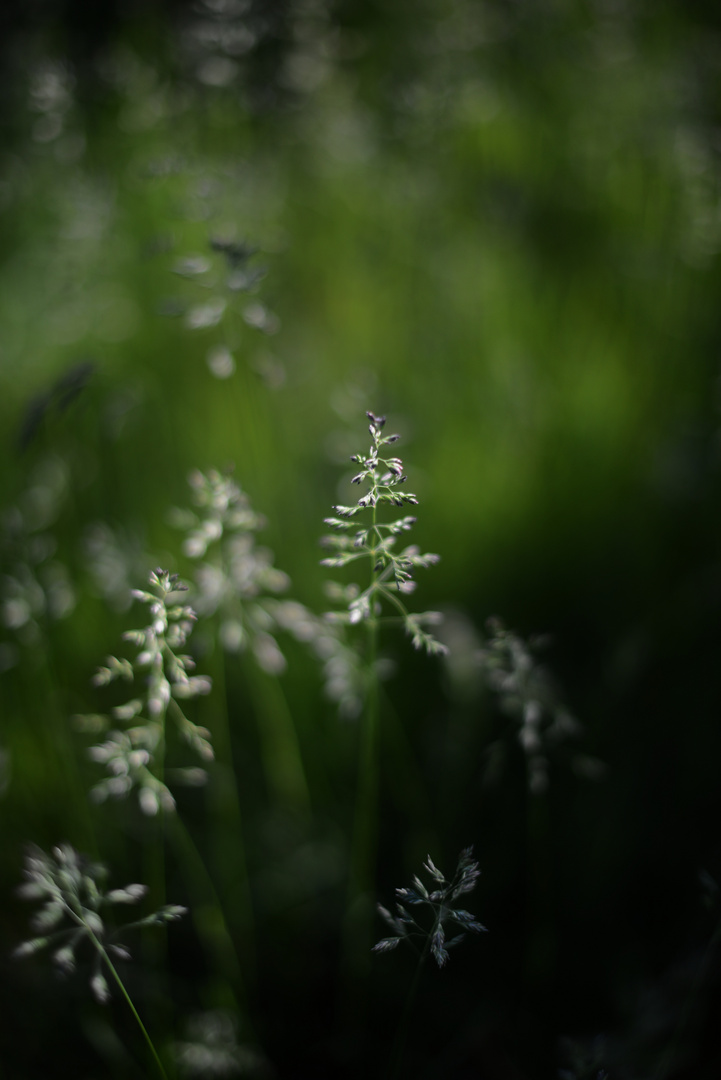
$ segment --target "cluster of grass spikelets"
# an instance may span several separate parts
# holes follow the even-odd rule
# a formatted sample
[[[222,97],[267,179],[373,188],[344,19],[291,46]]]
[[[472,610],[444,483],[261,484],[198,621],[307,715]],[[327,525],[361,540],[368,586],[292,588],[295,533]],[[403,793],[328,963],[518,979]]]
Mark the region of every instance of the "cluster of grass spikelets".
[[[449,958],[448,950],[460,944],[467,932],[480,933],[486,929],[469,911],[455,906],[455,901],[461,896],[473,891],[480,873],[478,864],[473,858],[473,849],[470,847],[461,852],[453,879],[449,881],[435,865],[429,855],[424,866],[433,883],[430,891],[416,874],[413,879],[413,886],[396,888],[397,903],[395,915],[382,905],[378,904],[378,910],[383,919],[394,932],[392,936],[381,939],[372,949],[376,952],[387,952],[394,949],[402,942],[412,945],[423,959],[429,951],[439,967],[444,967]],[[425,908],[430,920],[425,928],[416,916],[409,913],[408,906],[416,908]],[[446,934],[446,924],[450,921],[463,930],[449,938]],[[418,940],[424,943],[419,949]]]
[[[158,569],[151,573],[149,583],[153,591],[133,590],[133,597],[147,605],[152,622],[144,628],[125,632],[124,639],[139,650],[133,661],[109,655],[105,665],[99,668],[93,680],[95,687],[103,687],[117,680],[141,684],[141,694],[112,709],[112,718],[133,725],[127,728],[110,730],[104,742],[90,749],[92,759],[105,766],[110,775],[92,788],[93,797],[100,801],[110,797],[122,798],[135,789],[144,814],[155,815],[161,806],[167,811],[175,810],[175,801],[165,777],[166,719],[171,717],[182,740],[204,763],[213,760],[210,732],[186,717],[178,702],[210,693],[212,682],[205,676],[190,674],[196,665],[191,656],[177,651],[184,647],[197,616],[191,606],[176,603],[179,596],[189,588],[169,571]],[[205,782],[205,771],[198,767],[174,768],[172,775],[177,782],[194,785]],[[79,720],[86,729],[108,727],[108,717],[96,714]]]
[[[388,523],[379,520],[377,509],[385,504],[397,507],[418,504],[417,497],[403,488],[407,480],[400,457],[383,457],[384,448],[398,442],[400,434],[382,435],[387,418],[367,412],[372,443],[367,455],[357,454],[350,459],[361,468],[351,481],[355,484],[366,484],[367,489],[354,506],[334,505],[335,516],[323,520],[339,534],[326,536],[321,542],[334,553],[321,560],[324,566],[338,568],[363,560],[370,562],[370,582],[364,589],[357,585],[346,587],[343,595],[347,602],[347,611],[332,613],[334,619],[352,624],[381,618],[384,602],[394,609],[416,648],[424,648],[430,654],[443,654],[447,649],[424,628],[442,621],[438,612],[410,613],[401,597],[411,594],[417,588],[413,575],[415,568],[432,566],[440,560],[437,554],[421,552],[417,545],[409,545],[398,552],[394,550],[399,537],[411,530],[416,521],[414,516],[404,516]],[[371,512],[371,521],[361,527],[351,520],[364,510]]]

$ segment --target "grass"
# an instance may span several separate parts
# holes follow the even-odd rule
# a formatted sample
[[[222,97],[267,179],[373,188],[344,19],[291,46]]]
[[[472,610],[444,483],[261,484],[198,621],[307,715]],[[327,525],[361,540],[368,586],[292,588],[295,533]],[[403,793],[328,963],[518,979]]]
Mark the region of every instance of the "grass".
[[[712,392],[716,366],[715,165],[698,104],[676,93],[683,53],[639,34],[612,66],[600,28],[567,22],[534,53],[530,25],[483,52],[430,50],[413,71],[413,35],[395,51],[406,82],[378,109],[384,53],[372,45],[308,92],[296,111],[251,119],[218,87],[184,99],[170,85],[148,97],[146,73],[130,76],[85,128],[80,109],[64,115],[86,138],[86,152],[65,154],[65,135],[45,143],[21,135],[0,194],[10,207],[0,269],[0,417],[7,452],[0,458],[4,843],[0,851],[4,956],[26,937],[24,905],[14,900],[25,844],[66,845],[110,866],[113,880],[145,881],[161,909],[167,895],[190,910],[166,937],[155,926],[132,963],[115,965],[168,1074],[463,1076],[513,1069],[532,1076],[695,1072],[703,1079],[705,1026],[714,1001],[716,917],[696,889],[699,868],[718,881],[715,764],[718,515]],[[0,1054],[9,1077],[46,1076],[62,1036],[80,1077],[150,1075],[143,1035],[113,988],[107,1007],[85,992],[93,941],[60,992],[39,958],[6,967]],[[442,866],[473,843],[485,872],[477,904],[491,931],[442,970],[425,965],[404,1018],[415,960],[371,953],[373,908],[428,852]],[[405,473],[371,411],[371,452],[358,455],[359,424],[367,410],[383,410],[407,447],[408,486],[423,508],[412,528],[419,547],[400,547],[410,526],[391,507]],[[406,577],[441,552],[443,561],[418,579],[423,607],[444,612],[438,628],[413,614]],[[91,760],[75,715],[113,717]],[[152,620],[178,607],[188,644],[168,644]],[[149,668],[118,642],[137,624],[138,598],[154,610],[135,649]],[[319,551],[318,522],[334,503],[330,546]],[[545,668],[541,668],[529,632],[550,630]],[[133,126],[142,104],[163,99],[155,122]],[[122,677],[92,688],[98,662]],[[168,685],[209,691],[166,701]],[[353,478],[368,505],[346,507]],[[449,5],[442,41],[459,41]],[[182,598],[169,592],[172,574],[191,585]]]

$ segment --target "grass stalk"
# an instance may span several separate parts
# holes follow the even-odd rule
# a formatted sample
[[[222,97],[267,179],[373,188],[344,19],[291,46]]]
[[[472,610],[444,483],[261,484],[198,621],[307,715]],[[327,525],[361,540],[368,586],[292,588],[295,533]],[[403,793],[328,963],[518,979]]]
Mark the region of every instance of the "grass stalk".
[[[351,987],[358,977],[367,974],[370,966],[371,924],[371,908],[370,897],[373,891],[378,822],[378,790],[379,786],[377,752],[379,720],[379,699],[377,669],[378,619],[373,609],[367,621],[366,698],[360,726],[358,768],[350,858],[348,889],[343,938],[343,964],[347,985]],[[371,553],[374,557],[377,537],[376,520],[376,508],[373,506]],[[377,579],[375,558],[371,557],[371,593]],[[354,1010],[358,1009],[357,993],[351,992]]]
[[[351,626],[362,624],[366,626],[365,701],[360,722],[357,777],[351,845],[347,903],[343,930],[342,963],[347,988],[355,984],[353,1005],[356,1019],[363,1010],[358,1008],[363,976],[368,974],[370,959],[371,898],[374,890],[379,818],[379,779],[378,746],[379,739],[378,630],[385,602],[398,612],[389,621],[401,621],[415,648],[425,650],[430,656],[446,650],[424,627],[438,622],[438,612],[410,613],[400,597],[414,590],[413,570],[435,564],[440,557],[432,553],[422,554],[416,544],[397,552],[396,539],[411,529],[417,519],[407,515],[385,523],[378,520],[378,506],[401,507],[418,504],[418,497],[402,487],[407,480],[401,459],[385,449],[399,440],[399,434],[383,435],[386,418],[368,411],[367,415],[372,443],[369,453],[350,456],[359,470],[350,483],[368,487],[354,506],[334,505],[334,516],[323,519],[335,532],[321,541],[332,553],[320,562],[327,567],[344,567],[361,559],[370,559],[370,581],[364,589],[354,584],[338,594],[348,605],[340,620]],[[370,510],[371,518],[368,527],[358,527],[353,537],[351,519]]]
[[[240,967],[237,972],[238,986],[253,981],[255,976],[254,919],[243,827],[243,816],[233,759],[232,741],[228,708],[225,652],[218,648],[218,660],[213,669],[214,698],[219,706],[214,715],[212,732],[215,755],[213,778],[208,790],[210,817],[210,835],[214,878],[219,882],[219,893],[214,886],[212,877],[188,830],[179,822],[186,840],[182,846],[187,849],[187,843],[191,843],[194,854],[192,860],[199,863],[199,871],[213,891],[218,908],[222,915],[226,935],[232,939],[229,923],[239,938],[243,964],[246,971],[245,980],[240,979]],[[227,859],[228,841],[232,844],[233,859]],[[239,961],[238,946],[233,944],[233,954]]]
[[[229,928],[223,906],[212,877],[191,834],[178,815],[174,815],[168,835],[184,868],[186,885],[191,896],[191,915],[199,937],[221,978],[220,994],[224,1006],[237,1008],[239,1004],[247,1005],[247,994],[238,947]],[[246,967],[251,966],[250,946],[246,943],[243,960]]]
[[[40,660],[36,669],[40,676],[45,707],[50,707],[52,717],[50,725],[52,743],[56,754],[62,763],[61,771],[67,790],[67,805],[72,808],[72,825],[79,835],[78,843],[86,850],[97,855],[98,848],[93,816],[88,814],[86,800],[78,800],[77,794],[85,789],[67,717],[58,704],[58,693],[64,682],[58,676],[51,655],[47,628],[43,628],[42,643],[36,654]]]
[[[399,714],[380,682],[378,686],[379,705],[384,717],[383,731],[379,735],[389,759],[393,761],[393,781],[388,794],[393,797],[399,810],[416,824],[422,823],[423,839],[421,847],[427,850],[436,850],[441,846],[438,831],[434,825],[434,812],[429,792],[412,746]]]
[[[139,1027],[162,1080],[168,1080],[168,1076],[154,1044],[119,974],[102,944],[94,934],[90,933],[90,939],[107,966]]]
[[[423,970],[429,953],[430,943],[429,937],[419,957],[413,980],[408,992],[396,1034],[389,1062],[388,1080],[399,1080],[404,1060],[411,1018]]]
[[[245,675],[259,705],[258,727],[265,771],[273,799],[280,804],[304,815],[310,813],[310,794],[295,723],[282,687],[277,677],[265,673],[249,658],[245,666]]]
[[[555,933],[553,923],[553,910],[551,876],[551,832],[548,800],[545,792],[532,792],[529,787],[526,794],[527,852],[527,941],[524,984],[527,992],[534,992],[547,984],[548,973],[554,962],[555,954]]]

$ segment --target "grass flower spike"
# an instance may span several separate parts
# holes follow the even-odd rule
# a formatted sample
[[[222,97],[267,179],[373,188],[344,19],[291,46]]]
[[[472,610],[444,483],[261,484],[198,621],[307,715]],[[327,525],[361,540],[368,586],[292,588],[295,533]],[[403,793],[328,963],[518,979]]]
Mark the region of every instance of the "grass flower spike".
[[[77,949],[87,940],[95,950],[95,959],[90,984],[94,997],[103,1004],[109,999],[109,988],[102,970],[102,962],[106,963],[117,980],[116,974],[110,960],[110,954],[122,960],[130,960],[130,952],[116,941],[119,931],[109,931],[103,917],[105,910],[114,906],[136,904],[146,895],[147,887],[139,883],[105,892],[106,868],[100,864],[92,863],[66,843],[53,848],[50,856],[38,847],[31,846],[26,856],[24,874],[26,881],[17,891],[25,899],[42,901],[42,905],[33,918],[30,927],[40,935],[21,944],[15,951],[16,958],[28,957],[46,948],[53,948],[53,960],[60,971],[68,975],[75,969]],[[121,931],[178,920],[187,910],[177,905],[165,905],[155,913],[123,926]]]
[[[423,867],[432,880],[431,889],[427,888],[418,876],[414,876],[412,888],[400,888],[396,889],[397,903],[395,916],[379,903],[378,912],[394,932],[393,936],[381,939],[372,949],[376,952],[385,952],[395,949],[403,940],[415,947],[415,939],[422,939],[424,944],[420,951],[423,959],[430,952],[439,967],[444,967],[449,957],[448,950],[461,942],[468,931],[479,934],[487,929],[469,912],[455,906],[456,899],[474,890],[480,871],[473,857],[473,851],[470,847],[461,852],[454,877],[449,882],[429,857]],[[406,905],[427,909],[430,916],[424,923],[411,915]],[[446,925],[449,921],[462,931],[447,939]]]
[[[144,680],[145,688],[142,694],[111,710],[114,719],[134,723],[129,729],[110,731],[105,742],[90,749],[90,755],[95,761],[106,766],[111,775],[93,788],[93,796],[100,801],[108,797],[123,797],[136,788],[143,813],[154,815],[159,809],[174,810],[175,802],[163,775],[166,734],[166,714],[171,713],[180,736],[205,763],[214,757],[208,730],[195,724],[183,713],[177,701],[209,693],[212,684],[207,677],[190,675],[195,663],[190,657],[177,651],[185,645],[196,617],[192,608],[174,603],[175,594],[188,590],[175,574],[157,568],[150,576],[150,585],[155,591],[133,590],[133,596],[149,606],[152,621],[144,629],[127,631],[123,637],[139,649],[134,661],[110,656],[92,680],[96,686],[104,686],[117,679],[134,681],[138,676]],[[204,782],[205,772],[201,767],[173,769],[173,777],[179,782],[193,785]],[[85,727],[107,727],[107,719],[101,716],[79,718]]]
[[[361,467],[351,482],[368,488],[353,506],[337,505],[333,507],[337,516],[326,518],[324,522],[335,530],[335,534],[324,537],[322,543],[333,552],[322,560],[322,565],[335,568],[344,567],[359,560],[371,560],[371,583],[362,591],[356,586],[345,587],[340,594],[347,603],[347,611],[330,613],[333,620],[354,624],[378,619],[382,615],[384,601],[394,608],[417,649],[424,649],[430,654],[442,654],[448,650],[427,631],[426,627],[439,624],[442,617],[438,612],[410,613],[401,598],[413,592],[416,586],[413,575],[416,568],[433,566],[441,558],[433,553],[422,554],[417,545],[409,545],[399,552],[394,550],[398,537],[411,529],[417,518],[405,515],[385,524],[377,519],[377,508],[385,503],[398,508],[419,503],[415,495],[402,489],[406,481],[401,458],[394,456],[385,457],[386,448],[398,441],[399,434],[382,435],[386,419],[367,412],[372,443],[368,455],[356,454],[350,459]],[[365,510],[371,512],[371,522],[358,528],[352,519]]]
[[[105,891],[106,868],[91,862],[68,844],[60,844],[49,855],[35,845],[29,848],[25,863],[25,883],[17,890],[24,899],[43,901],[32,921],[32,928],[41,935],[23,943],[15,951],[15,958],[27,957],[52,946],[54,962],[61,972],[69,975],[76,967],[76,950],[87,941],[95,951],[90,985],[93,995],[102,1005],[110,1001],[110,991],[103,967],[109,972],[135,1018],[161,1077],[167,1080],[166,1072],[156,1049],[110,956],[126,961],[131,958],[127,948],[117,942],[118,931],[109,931],[104,920],[104,910],[117,905],[131,905],[140,901],[147,891],[145,885],[131,884],[124,888]],[[121,932],[152,925],[163,925],[181,918],[187,910],[179,905],[164,905],[154,913],[123,926]]]
[[[265,526],[265,519],[253,510],[247,495],[231,477],[211,469],[207,474],[195,469],[188,477],[197,511],[177,510],[173,512],[173,523],[187,531],[182,550],[186,556],[199,562],[194,576],[196,585],[194,603],[200,617],[217,616],[219,641],[227,652],[236,653],[250,649],[258,665],[268,674],[277,675],[286,669],[286,660],[274,636],[278,626],[270,597],[285,591],[291,585],[288,576],[273,565],[273,553],[267,548],[256,544],[255,534]]]
[[[171,522],[186,532],[183,547],[184,554],[195,562],[193,602],[198,616],[216,621],[219,644],[229,653],[250,652],[260,668],[269,675],[281,675],[288,664],[278,641],[281,632],[287,633],[307,647],[322,664],[327,697],[337,702],[341,716],[355,716],[360,711],[363,694],[358,655],[343,642],[342,627],[329,624],[299,602],[282,596],[291,585],[288,575],[274,565],[272,551],[256,543],[256,535],[266,524],[265,518],[254,510],[247,495],[232,477],[212,468],[205,473],[195,469],[188,477],[196,510],[174,509]]]

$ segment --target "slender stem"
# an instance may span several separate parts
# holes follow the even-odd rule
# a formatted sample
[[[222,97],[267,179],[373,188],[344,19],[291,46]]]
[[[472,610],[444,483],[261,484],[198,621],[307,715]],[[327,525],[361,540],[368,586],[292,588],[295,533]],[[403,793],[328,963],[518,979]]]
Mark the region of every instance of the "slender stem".
[[[168,1080],[167,1074],[151,1038],[140,1017],[130,996],[127,991],[123,982],[102,944],[93,933],[89,932],[92,941],[116,982],[132,1013],[143,1035],[160,1074],[163,1080]]]
[[[217,907],[231,913],[224,918],[231,924],[240,941],[247,982],[254,980],[255,963],[254,946],[254,919],[245,846],[242,809],[234,765],[226,683],[226,661],[224,651],[218,647],[213,673],[214,699],[221,706],[215,711],[212,727],[212,735],[216,758],[208,793],[211,822],[210,837],[212,869],[224,902]],[[187,829],[183,826],[184,833],[193,844],[193,848],[209,883],[214,888],[211,876]],[[233,946],[234,955],[238,956],[238,946]]]
[[[350,864],[350,872],[344,934],[344,964],[347,979],[352,982],[361,971],[367,971],[370,961],[370,907],[368,899],[373,887],[375,854],[377,841],[378,794],[377,744],[379,712],[378,682],[376,665],[377,655],[378,621],[375,609],[375,586],[377,582],[376,560],[372,557],[372,575],[369,590],[372,611],[366,623],[368,634],[366,703],[361,722],[358,773]],[[376,526],[376,509],[374,506],[372,530],[374,556],[378,533]],[[359,1012],[358,1003],[354,1001],[353,1006]]]
[[[165,903],[165,812],[162,800],[159,800],[157,813],[152,820],[154,842],[145,847],[145,857],[153,902],[156,909]],[[160,731],[153,755],[152,775],[162,785],[164,785],[167,719],[167,708],[161,712],[157,721]],[[175,704],[171,698],[169,706]]]
[[[199,935],[226,983],[226,996],[231,998],[226,1004],[237,1007],[237,994],[245,1001],[246,996],[238,951],[228,926],[222,904],[211,876],[192,836],[180,818],[176,815],[172,819],[173,827],[168,834],[186,866],[187,885],[193,899],[191,914]]]
[[[150,901],[154,910],[162,908],[166,902],[165,825],[165,811],[161,800],[157,814],[148,821],[148,842],[143,845],[143,862],[145,869],[144,881],[148,882]],[[167,995],[163,993],[167,960],[167,929],[164,924],[144,932],[141,942],[142,956],[147,967],[156,971],[160,992],[153,995],[151,1009],[154,1025],[161,1026],[167,1015]],[[160,783],[164,783],[166,730],[166,710],[158,718],[160,733],[153,759],[153,774]]]
[[[162,841],[167,837],[174,845],[177,855],[184,865],[186,885],[194,900],[192,907],[193,919],[200,938],[226,983],[226,996],[230,996],[232,1004],[237,1004],[235,988],[245,998],[240,960],[237,947],[229,930],[224,910],[214,882],[191,834],[176,812],[162,820]],[[223,754],[227,759],[227,772],[230,776],[231,798],[238,827],[233,838],[236,857],[232,865],[233,881],[237,880],[239,868],[241,880],[240,886],[233,889],[228,901],[237,905],[242,916],[242,928],[247,962],[252,966],[251,949],[247,941],[252,923],[252,913],[240,823],[240,812],[232,767],[230,741],[227,719],[227,699],[223,691],[222,698],[224,705],[222,712],[225,722],[220,738]],[[164,754],[158,757],[158,779],[163,780]],[[168,708],[181,711],[172,698]],[[221,656],[222,688],[224,692],[224,669]]]
[[[378,691],[384,719],[381,739],[390,760],[394,761],[394,782],[390,787],[389,795],[394,799],[398,807],[415,825],[417,834],[422,828],[423,848],[431,851],[440,847],[440,840],[434,823],[434,812],[430,796],[410,740],[405,730],[400,715],[381,683]]]
[[[405,607],[392,592],[386,589],[383,589],[383,594],[401,613],[399,617],[394,617],[397,619],[399,618],[403,620],[408,616],[408,612]],[[389,621],[390,617],[386,617],[385,621]]]
[[[87,923],[82,906],[79,900],[76,896],[70,903],[64,902],[63,907],[69,916],[88,936],[93,945],[113,976],[141,1030],[153,1057],[164,1080],[168,1080],[166,1072],[154,1045],[145,1027],[125,986],[101,941]]]
[[[310,796],[295,723],[281,684],[278,678],[260,671],[250,660],[245,666],[249,681],[263,709],[258,725],[266,773],[274,796],[278,803],[308,815],[310,807]]]
[[[527,943],[524,982],[528,991],[536,991],[545,983],[549,969],[554,965],[556,947],[553,914],[551,872],[551,835],[548,800],[544,792],[532,792],[527,784],[527,848],[528,880],[527,907]]]
[[[378,577],[376,566],[376,545],[379,534],[376,525],[376,509],[374,505],[372,521],[373,546],[371,550],[372,570],[369,590],[371,607],[370,617],[367,621],[368,639],[367,664],[367,699],[361,729],[358,786],[354,832],[354,845],[351,886],[356,893],[363,892],[372,886],[372,865],[376,840],[378,775],[376,751],[379,703],[377,669],[378,620],[375,608],[376,599],[375,594]]]
[[[44,685],[44,706],[46,710],[50,707],[52,719],[49,725],[53,745],[56,753],[62,762],[62,767],[55,772],[62,774],[67,788],[67,806],[72,808],[74,826],[82,833],[82,848],[97,856],[98,849],[93,816],[87,813],[87,806],[85,800],[78,801],[77,795],[84,788],[74,742],[71,736],[67,716],[59,706],[57,697],[64,681],[58,678],[51,650],[51,645],[47,626],[43,627],[41,645],[35,655],[40,657],[40,663],[37,667]]]
[[[426,941],[424,948],[419,958],[414,977],[405,1002],[404,1009],[399,1024],[389,1064],[388,1080],[396,1080],[399,1075],[403,1061],[410,1023],[410,1019],[415,1002],[422,972],[427,958],[430,944],[430,935]]]
[[[372,615],[368,623],[368,693],[361,738],[357,805],[355,827],[355,883],[357,891],[364,891],[372,886],[373,871],[372,867],[376,846],[378,775],[376,750],[377,746],[379,700],[376,668],[378,629],[376,616]]]

